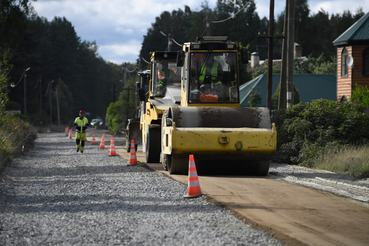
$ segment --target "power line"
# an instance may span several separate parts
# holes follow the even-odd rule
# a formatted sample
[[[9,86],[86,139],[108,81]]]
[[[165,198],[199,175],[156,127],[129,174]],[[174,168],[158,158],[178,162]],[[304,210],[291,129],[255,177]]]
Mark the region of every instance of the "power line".
[[[128,70],[126,66],[125,69],[127,72],[133,73],[137,68],[137,67],[132,71]]]
[[[24,70],[17,84],[13,85],[15,86],[12,85],[12,87],[16,87],[21,81],[25,73],[25,72]]]
[[[172,41],[179,46],[182,47],[182,45],[180,44],[172,38]]]
[[[148,64],[149,64],[151,63],[147,61],[142,57],[141,59]]]
[[[212,21],[210,22],[215,24],[217,23],[221,23],[233,18],[242,11],[245,7],[249,6],[249,3],[248,3],[240,9],[236,14],[233,14],[229,17],[223,20],[217,21]]]
[[[182,47],[182,44],[179,44],[175,39],[171,38],[172,41],[179,46]],[[168,36],[164,33],[165,32],[160,31],[160,33],[166,37]]]

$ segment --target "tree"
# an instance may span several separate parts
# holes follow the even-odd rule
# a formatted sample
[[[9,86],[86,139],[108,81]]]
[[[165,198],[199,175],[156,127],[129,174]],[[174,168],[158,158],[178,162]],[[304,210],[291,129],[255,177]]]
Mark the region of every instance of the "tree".
[[[61,106],[61,123],[70,123],[81,108],[90,113],[90,117],[105,117],[107,107],[113,99],[113,84],[118,82],[122,77],[122,68],[115,64],[108,63],[99,56],[96,42],[83,41],[78,37],[72,24],[65,18],[56,17],[50,22],[34,14],[28,17],[26,27],[19,45],[12,58],[14,67],[9,75],[9,82],[18,83],[24,68],[31,67],[27,74],[27,101],[30,120],[39,122],[41,104],[43,109],[42,122],[50,122],[49,110],[50,105],[48,95],[41,95],[42,101],[40,103],[40,93],[45,94],[49,83],[51,84],[50,90],[53,96],[52,101],[53,123],[57,120],[55,96],[57,81],[62,81],[59,85],[59,96],[64,99]],[[23,97],[23,83],[10,91],[9,97],[11,101],[7,104],[9,108],[14,106],[19,108]]]
[[[359,19],[365,14],[362,9],[363,8],[359,8],[354,16],[353,17],[350,11],[345,11],[341,14],[339,14],[331,15],[330,21],[331,23],[332,33],[331,40],[335,40],[337,38],[344,32]]]
[[[259,90],[259,88],[253,88],[250,94],[248,103],[250,107],[255,107],[259,105],[261,103],[262,99],[261,94]]]
[[[362,105],[368,109],[369,105],[369,88],[366,86],[361,86],[357,84],[355,86],[355,90],[353,90],[352,95],[350,99],[350,103],[351,102],[358,105]]]
[[[168,46],[168,38],[161,34],[169,35],[180,44],[183,44],[187,40],[185,36],[186,30],[191,26],[190,19],[191,11],[189,7],[185,6],[185,13],[182,9],[174,10],[171,13],[167,11],[162,12],[159,17],[156,17],[156,20],[148,30],[147,35],[145,34],[140,53],[140,57],[148,61],[150,60],[150,52],[157,51],[163,51],[167,50]],[[181,49],[181,47],[174,43],[172,46],[171,51],[175,51]],[[147,65],[144,61],[140,66],[140,69],[146,69]]]
[[[0,5],[0,56],[2,57],[7,56],[9,59],[21,40],[26,25],[27,19],[27,15],[31,12],[30,0],[24,0],[20,1],[16,0],[1,0]]]
[[[9,68],[6,62],[7,61],[0,61],[0,117],[2,117],[4,115],[5,111],[5,107],[8,100],[8,93],[6,89],[7,85],[7,76]]]
[[[135,82],[138,81],[138,77],[136,73],[134,75],[130,75],[128,79],[126,88],[120,92],[119,96],[117,101],[110,104],[107,110],[107,120],[109,125],[109,129],[113,131],[122,131],[126,126],[128,119],[135,117],[136,108],[135,95]]]
[[[306,60],[298,59],[298,58],[294,60],[294,73],[305,74],[336,74],[337,65],[336,58],[334,57],[329,58],[331,59],[326,59],[324,55],[322,54],[317,58],[313,58],[315,57],[309,56]]]
[[[275,92],[272,96],[272,108],[273,110],[277,110],[278,108],[278,104],[280,92],[280,83],[279,83],[277,88]],[[303,101],[300,98],[298,89],[294,85],[294,101],[293,105],[295,105]]]
[[[296,0],[295,3],[295,42],[301,44],[303,48],[303,52],[306,52],[306,54],[310,54],[310,51],[308,47],[312,40],[310,37],[315,37],[315,35],[311,35],[311,32],[307,32],[307,30],[311,30],[309,28],[309,19],[310,11],[309,6],[307,0]]]
[[[191,25],[186,31],[186,36],[187,40],[191,41],[195,41],[197,37],[202,37],[200,36],[208,35],[212,33],[214,29],[214,26],[209,22],[214,19],[214,14],[212,10],[210,8],[207,1],[206,1],[201,4],[202,9],[198,12],[191,12],[189,16]]]
[[[261,28],[261,22],[259,17],[256,11],[256,6],[254,0],[238,0],[234,1],[226,0],[218,0],[217,5],[215,9],[215,13],[214,17],[217,22],[210,24],[213,25],[214,35],[226,35],[230,39],[241,43],[246,46],[248,44],[252,43],[256,39],[257,35]]]

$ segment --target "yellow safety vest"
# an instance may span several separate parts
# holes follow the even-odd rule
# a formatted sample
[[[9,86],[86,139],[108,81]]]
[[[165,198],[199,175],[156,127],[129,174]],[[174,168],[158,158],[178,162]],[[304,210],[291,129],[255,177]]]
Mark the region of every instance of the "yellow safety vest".
[[[164,70],[158,70],[159,86],[163,86],[164,84],[163,78],[164,80],[165,76],[166,78]],[[168,69],[169,73],[169,78],[175,79],[175,74],[173,70]]]
[[[214,61],[213,64],[211,71],[212,81],[216,80],[218,73],[217,68],[219,63],[216,61]],[[199,78],[200,82],[201,85],[204,81],[206,73],[206,63],[204,62],[202,62],[201,70]],[[218,81],[213,84],[221,84],[221,81]]]
[[[77,117],[74,122],[74,123],[78,124],[76,125],[81,127],[81,132],[85,132],[83,130],[84,125],[85,127],[87,123],[88,125],[88,119],[85,117],[84,116],[82,120],[80,117]]]

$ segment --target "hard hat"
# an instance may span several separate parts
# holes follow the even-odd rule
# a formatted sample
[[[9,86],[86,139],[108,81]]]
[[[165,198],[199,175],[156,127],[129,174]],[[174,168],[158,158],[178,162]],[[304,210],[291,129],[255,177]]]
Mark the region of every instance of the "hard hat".
[[[79,113],[83,113],[84,115],[84,111],[82,110],[80,110]]]

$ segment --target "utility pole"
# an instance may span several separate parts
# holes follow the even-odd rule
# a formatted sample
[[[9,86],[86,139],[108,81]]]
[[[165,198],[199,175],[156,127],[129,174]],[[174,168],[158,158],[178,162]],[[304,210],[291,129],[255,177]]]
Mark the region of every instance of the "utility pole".
[[[127,113],[126,111],[127,116],[127,120],[128,120],[129,114],[129,96],[130,92],[129,94],[130,88],[129,87],[125,88],[127,89]]]
[[[123,88],[123,90],[127,91],[127,95],[126,106],[126,116],[127,118],[126,119],[128,124],[129,114],[130,113],[129,110],[130,92],[131,88],[133,90],[135,90],[135,88],[125,87],[127,88]]]
[[[287,76],[287,108],[289,108],[293,105],[294,101],[294,77],[293,79],[294,73],[294,27],[295,5],[295,0],[289,0],[288,9],[288,22],[287,41],[288,39],[287,48],[287,65],[288,69]]]
[[[127,63],[124,63],[123,66],[123,88],[126,87],[127,75],[127,71],[126,66],[127,68]]]
[[[52,126],[52,104],[51,91],[51,87],[49,83],[50,90],[49,94],[49,98],[50,112],[50,123]]]
[[[58,126],[60,126],[60,118],[59,103],[59,88],[58,90],[59,86],[59,80],[57,86],[56,90],[57,104],[57,112],[58,116],[57,114],[58,118]]]
[[[171,38],[171,34],[169,32],[168,37],[168,49],[169,53],[171,50],[172,42]]]
[[[49,97],[50,113],[50,123],[52,126],[52,101],[51,94],[52,88],[51,90],[51,85],[54,81],[53,79],[52,81],[48,83],[48,90],[50,90],[49,93]]]
[[[268,52],[268,65],[267,84],[267,107],[271,112],[272,103],[272,99],[271,101],[272,95],[272,81],[273,61],[273,42],[274,22],[274,0],[270,0],[270,8],[269,25],[268,37],[269,39],[268,45],[269,43]]]
[[[126,121],[128,125],[129,105],[129,92],[130,88],[128,87],[127,86],[127,63],[124,63],[123,66],[124,73],[123,82],[123,89],[121,90],[127,90],[127,97],[126,114],[126,118],[127,116]],[[170,49],[169,45],[169,41],[170,35],[168,35],[168,49]]]
[[[40,124],[42,127],[41,121],[42,123],[42,77],[41,75],[39,79],[40,81]]]
[[[27,113],[26,105],[27,107],[26,98],[26,79],[27,75],[25,70],[24,79],[24,112],[25,116]]]
[[[27,75],[26,73],[30,68],[30,67],[24,70],[24,112],[25,116],[27,113],[27,109],[26,94],[26,79]]]
[[[286,109],[286,99],[287,73],[286,75],[287,69],[287,40],[283,38],[282,45],[282,64],[281,69],[280,84],[280,88],[278,105],[278,109]],[[286,0],[285,14],[284,19],[284,24],[283,35],[286,35],[288,29],[287,20],[288,12],[289,14],[288,8],[288,4],[289,0]]]
[[[115,82],[113,85],[113,102],[115,102],[116,86]]]
[[[258,38],[263,38],[267,40],[266,42],[268,46],[268,61],[267,82],[267,108],[268,108],[270,113],[271,113],[272,103],[272,83],[273,63],[273,56],[274,38],[278,39],[283,38],[285,37],[282,35],[273,36],[274,28],[274,0],[270,0],[270,7],[269,26],[268,35],[258,35]]]

